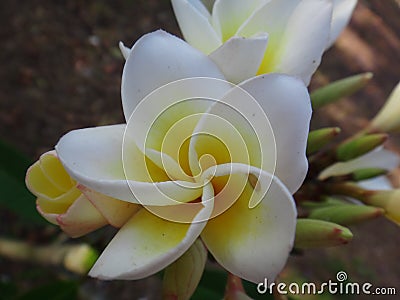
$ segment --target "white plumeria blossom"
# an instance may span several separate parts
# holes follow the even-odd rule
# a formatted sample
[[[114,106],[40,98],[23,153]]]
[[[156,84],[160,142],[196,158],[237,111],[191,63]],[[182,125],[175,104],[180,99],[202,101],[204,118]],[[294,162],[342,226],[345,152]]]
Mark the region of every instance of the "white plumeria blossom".
[[[358,0],[221,0],[211,1],[191,0],[172,0],[173,9],[182,32],[187,42],[211,57],[221,68],[227,80],[238,83],[257,74],[276,72],[288,74],[299,77],[307,84],[320,63],[322,55],[326,48],[332,45],[349,21]],[[227,66],[226,61],[232,62]]]
[[[224,81],[225,77],[212,59],[183,41],[160,30],[143,36],[130,50],[121,45],[126,61],[123,72],[121,94],[126,124],[90,128],[72,131],[61,138],[56,147],[58,157],[69,174],[82,185],[103,195],[142,206],[122,227],[100,256],[89,275],[104,279],[140,279],[160,271],[180,257],[199,237],[220,264],[228,271],[249,281],[258,282],[266,278],[273,280],[284,266],[293,244],[297,213],[292,195],[301,185],[307,172],[308,165],[305,152],[311,114],[311,105],[307,90],[302,81],[286,75],[273,74],[254,77],[237,86]]]

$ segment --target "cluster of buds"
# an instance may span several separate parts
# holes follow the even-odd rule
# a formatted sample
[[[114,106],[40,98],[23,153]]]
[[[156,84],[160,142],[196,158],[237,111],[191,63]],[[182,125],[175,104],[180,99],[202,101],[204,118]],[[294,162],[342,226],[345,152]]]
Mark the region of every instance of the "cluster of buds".
[[[400,164],[400,157],[395,153],[384,148],[390,133],[400,132],[400,83],[390,95],[386,103],[366,128],[342,141],[335,144],[334,140],[340,133],[342,129],[335,127],[318,129],[310,132],[308,141],[307,150],[310,166],[308,175],[302,187],[295,195],[300,214],[297,224],[295,247],[299,249],[335,246],[348,243],[354,236],[347,226],[384,216],[395,223],[400,225],[400,190],[394,188],[386,175]],[[357,91],[366,85],[372,77],[371,72],[336,81],[311,93],[313,108],[318,108],[336,101]]]

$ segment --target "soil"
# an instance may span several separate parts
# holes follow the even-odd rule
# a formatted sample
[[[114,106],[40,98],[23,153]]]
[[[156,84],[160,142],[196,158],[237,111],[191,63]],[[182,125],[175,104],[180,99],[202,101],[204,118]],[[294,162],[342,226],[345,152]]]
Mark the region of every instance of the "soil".
[[[176,35],[181,35],[168,0],[76,1],[44,0],[17,1],[3,0],[0,4],[0,37],[2,44],[0,55],[0,139],[14,146],[34,161],[45,151],[52,149],[62,135],[73,129],[124,122],[120,101],[120,84],[123,60],[118,48],[118,41],[130,46],[143,34],[161,28]],[[312,127],[338,126],[343,129],[343,137],[366,125],[383,104],[400,77],[400,8],[397,0],[360,0],[350,24],[332,48],[324,54],[322,66],[312,80],[311,89],[343,77],[364,72],[374,72],[374,78],[366,88],[340,102],[320,109],[314,113]],[[291,259],[289,266],[300,266],[302,276],[311,281],[334,278],[338,270],[346,271],[351,279],[365,281],[371,280],[375,286],[394,286],[400,294],[400,263],[398,247],[400,243],[400,228],[382,218],[353,228],[356,237],[350,245],[339,248],[307,251],[304,256]],[[91,280],[86,286],[92,299],[110,299],[114,292],[119,292],[118,299],[133,299],[154,292],[153,283],[106,283]],[[0,277],[12,278],[19,272],[26,270],[30,266],[0,260]],[[399,136],[393,136],[387,145],[398,152],[400,144]],[[25,228],[21,233],[20,239],[36,234]],[[398,299],[391,295],[376,299]],[[7,222],[16,221],[7,214]],[[355,299],[370,299],[358,295]],[[396,176],[395,181],[400,182]]]

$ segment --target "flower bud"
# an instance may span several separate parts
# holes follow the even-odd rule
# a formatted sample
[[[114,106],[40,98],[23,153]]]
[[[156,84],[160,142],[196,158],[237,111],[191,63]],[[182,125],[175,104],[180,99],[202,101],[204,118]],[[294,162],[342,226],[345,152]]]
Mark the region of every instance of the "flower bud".
[[[301,206],[310,209],[315,209],[325,207],[341,205],[347,204],[343,200],[332,197],[329,197],[325,196],[322,201],[305,201],[301,202]]]
[[[371,123],[372,131],[377,130],[383,132],[400,132],[400,82],[394,89],[383,107],[374,118]]]
[[[318,180],[325,180],[331,177],[336,177],[341,176],[343,180],[357,181],[364,180],[368,178],[376,177],[380,174],[384,174],[399,165],[400,161],[400,156],[396,153],[387,150],[379,146],[378,148],[352,160],[344,162],[337,162],[323,170],[318,176]]]
[[[307,153],[308,155],[316,152],[322,148],[324,146],[330,142],[340,133],[341,129],[337,127],[334,127],[330,128],[324,128],[312,131],[309,134],[307,144]]]
[[[328,247],[336,246],[346,244],[352,240],[353,235],[349,229],[334,223],[324,221],[320,220],[308,219],[298,219],[297,224],[296,230],[296,234],[294,246],[296,248],[301,248],[305,249],[309,248]]]
[[[163,281],[163,299],[189,299],[195,291],[203,273],[207,257],[207,251],[201,240],[196,240],[195,242],[188,251],[172,264],[165,269]]]
[[[388,173],[388,170],[380,168],[365,168],[354,171],[351,175],[351,179],[354,181],[360,181],[369,179],[374,178],[379,176],[384,175]]]
[[[364,201],[367,204],[382,208],[385,210],[385,216],[392,221],[399,225],[400,225],[400,189],[396,189],[394,190],[380,191],[376,191],[368,196]]]
[[[327,207],[317,208],[311,211],[308,218],[314,219],[323,220],[336,223],[342,225],[349,225],[369,220],[385,214],[383,209],[371,206],[359,205],[354,205],[346,204],[344,205],[339,205],[331,206]]]
[[[107,224],[105,219],[77,187],[77,182],[71,178],[61,163],[55,151],[50,151],[41,155],[40,159],[29,168],[26,175],[26,184],[29,190],[37,197],[36,204],[38,212],[48,221],[59,226],[65,233],[71,237],[79,237],[97,229]]]
[[[64,260],[64,265],[67,270],[80,274],[86,274],[91,268],[99,256],[98,252],[94,249],[88,245],[84,244],[82,245],[72,246],[66,254]]]
[[[353,76],[336,81],[314,91],[311,95],[311,99],[313,108],[315,109],[336,101],[343,97],[348,96],[356,92],[362,88],[372,79],[373,75],[372,73],[365,73]]]
[[[386,141],[388,136],[385,134],[372,134],[368,135],[362,136],[343,143],[343,144],[339,145],[336,151],[336,156],[339,161],[348,161],[363,155],[381,145]]]
[[[37,198],[36,204],[38,212],[47,220],[53,224],[57,225],[68,235],[74,238],[84,235],[108,224],[118,228],[124,225],[127,220],[140,208],[135,204],[129,203],[100,194],[80,184],[70,177],[58,157],[55,151],[49,151],[41,156],[39,160],[32,165],[28,170],[26,176],[26,184],[28,188]]]

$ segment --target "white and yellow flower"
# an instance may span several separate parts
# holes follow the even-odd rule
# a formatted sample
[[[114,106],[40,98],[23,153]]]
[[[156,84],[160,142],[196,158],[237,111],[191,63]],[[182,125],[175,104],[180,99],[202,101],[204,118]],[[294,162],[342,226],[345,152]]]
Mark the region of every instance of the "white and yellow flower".
[[[225,81],[222,72],[210,58],[178,38],[161,31],[144,35],[131,50],[122,47],[126,61],[122,77],[122,101],[126,124],[74,130],[62,137],[56,146],[57,155],[70,176],[90,191],[140,207],[122,227],[100,257],[88,275],[104,279],[141,279],[159,271],[179,259],[199,237],[218,262],[231,273],[254,283],[266,278],[273,280],[283,267],[293,244],[296,222],[296,208],[292,195],[302,183],[307,172],[308,163],[305,154],[311,111],[309,95],[303,82],[290,76],[273,74],[254,77],[236,87]]]
[[[210,56],[221,68],[227,79],[235,83],[240,82],[257,74],[276,72],[299,76],[307,85],[312,75],[320,63],[322,55],[325,49],[332,45],[348,22],[358,0],[250,0],[246,1],[236,0],[220,0],[212,1],[190,0],[172,0],[174,11],[183,34],[188,43]]]

